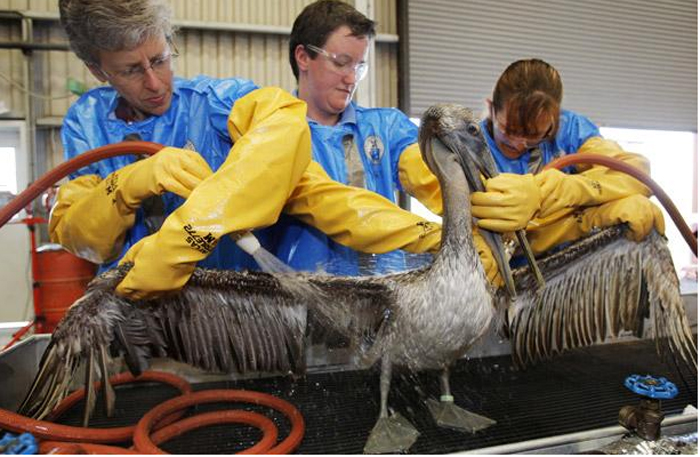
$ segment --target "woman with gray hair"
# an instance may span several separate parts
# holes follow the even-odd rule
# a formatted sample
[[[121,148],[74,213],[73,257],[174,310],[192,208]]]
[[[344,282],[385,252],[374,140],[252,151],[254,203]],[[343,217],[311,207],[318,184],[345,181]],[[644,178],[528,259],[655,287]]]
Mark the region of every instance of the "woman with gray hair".
[[[66,160],[91,149],[132,138],[160,143],[167,146],[153,157],[137,161],[133,156],[107,159],[83,169],[61,188],[50,222],[51,238],[78,255],[111,267],[126,254],[135,265],[117,289],[121,293],[138,299],[183,287],[198,261],[203,267],[230,268],[253,268],[253,260],[224,235],[274,225],[282,210],[309,223],[348,246],[366,252],[381,252],[401,248],[416,252],[438,249],[440,228],[394,206],[374,194],[335,183],[309,158],[311,149],[305,103],[278,88],[258,88],[252,81],[238,78],[215,79],[201,75],[190,80],[173,77],[173,63],[177,56],[171,21],[171,10],[163,0],[60,0],[60,16],[72,48],[98,80],[110,84],[90,90],[71,106],[63,123],[62,136]],[[166,218],[159,231],[149,237],[143,203],[155,196],[162,196]],[[375,223],[367,223],[368,210],[373,213]]]

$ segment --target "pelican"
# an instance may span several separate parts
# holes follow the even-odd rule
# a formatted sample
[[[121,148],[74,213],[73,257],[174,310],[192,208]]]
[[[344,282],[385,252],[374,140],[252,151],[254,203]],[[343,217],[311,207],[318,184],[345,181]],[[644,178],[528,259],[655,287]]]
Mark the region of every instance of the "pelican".
[[[515,271],[518,296],[491,289],[473,243],[469,200],[470,184],[479,179],[474,163],[489,153],[477,120],[467,109],[454,105],[437,105],[425,111],[419,139],[424,160],[440,182],[444,200],[442,245],[430,267],[385,276],[343,277],[303,273],[274,273],[196,270],[189,282],[178,294],[148,301],[132,302],[116,295],[114,289],[131,267],[125,264],[96,278],[59,324],[41,361],[39,371],[19,411],[38,419],[47,416],[68,392],[72,377],[84,365],[87,397],[84,418],[86,424],[98,397],[92,385],[98,377],[106,380],[110,348],[123,355],[130,370],[136,375],[148,367],[149,358],[167,356],[210,371],[231,372],[265,371],[304,372],[304,337],[308,321],[314,320],[349,337],[366,367],[380,363],[380,415],[365,446],[365,452],[400,452],[408,449],[420,434],[403,416],[388,414],[388,395],[393,367],[404,366],[412,370],[439,369],[441,390],[438,399],[430,399],[428,406],[439,425],[474,433],[495,423],[491,419],[456,406],[450,393],[449,368],[454,361],[466,355],[470,347],[494,326],[501,310],[506,310],[515,358],[525,365],[571,348],[614,336],[631,327],[636,328],[650,310],[656,337],[667,337],[673,349],[685,360],[695,360],[696,348],[684,311],[665,240],[654,234],[641,243],[632,243],[621,235],[622,229],[606,230],[543,261],[542,273],[547,281],[545,288],[537,287],[538,279],[529,271]],[[114,393],[107,382],[102,383],[108,414],[113,410]],[[615,264],[619,270],[603,270]]]

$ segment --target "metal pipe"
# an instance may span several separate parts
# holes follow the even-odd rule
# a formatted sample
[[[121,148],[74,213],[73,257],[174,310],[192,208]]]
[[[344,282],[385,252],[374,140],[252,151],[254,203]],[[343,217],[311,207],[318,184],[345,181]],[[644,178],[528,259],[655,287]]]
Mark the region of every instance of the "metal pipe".
[[[286,26],[263,25],[225,22],[210,22],[186,20],[174,20],[172,24],[179,28],[186,29],[216,31],[247,33],[254,33],[274,35],[289,35],[292,27]],[[31,11],[0,10],[0,19],[20,19],[24,18],[33,20],[50,21],[58,21],[60,16],[56,13]],[[392,34],[384,34],[380,33],[375,36],[376,42],[383,43],[398,43],[399,39],[398,35]]]
[[[68,44],[51,43],[39,43],[11,41],[0,42],[0,49],[20,49],[24,54],[28,51],[70,51],[70,48]]]
[[[489,447],[470,450],[462,453],[465,454],[516,454],[545,449],[551,447],[574,443],[579,443],[585,441],[596,440],[608,437],[616,437],[621,436],[628,432],[625,428],[617,425],[586,431],[578,432],[531,440]],[[667,417],[663,424],[664,427],[686,424],[690,424],[697,421],[697,413]]]

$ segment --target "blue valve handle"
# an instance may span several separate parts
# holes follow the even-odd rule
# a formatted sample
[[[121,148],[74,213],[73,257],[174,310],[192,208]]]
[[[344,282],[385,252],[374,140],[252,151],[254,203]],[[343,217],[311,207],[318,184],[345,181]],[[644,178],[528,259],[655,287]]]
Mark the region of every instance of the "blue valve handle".
[[[9,455],[23,455],[36,454],[38,451],[38,445],[34,436],[29,433],[24,433],[18,436],[11,433],[6,433],[0,440],[0,454]]]
[[[624,384],[629,390],[642,396],[654,399],[672,399],[678,395],[678,389],[675,384],[663,377],[656,377],[649,375],[643,376],[634,374],[627,377]]]

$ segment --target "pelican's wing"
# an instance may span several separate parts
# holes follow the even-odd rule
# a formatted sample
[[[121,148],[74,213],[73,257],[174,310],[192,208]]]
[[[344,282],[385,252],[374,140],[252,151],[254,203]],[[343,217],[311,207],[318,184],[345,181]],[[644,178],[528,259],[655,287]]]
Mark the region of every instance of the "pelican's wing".
[[[105,365],[102,361],[112,341],[114,328],[124,319],[125,310],[132,305],[113,295],[113,290],[129,269],[120,267],[105,273],[91,282],[85,294],[73,304],[55,330],[39,365],[39,370],[18,412],[23,415],[40,419],[46,417],[68,393],[71,382],[82,362],[85,368],[86,380],[90,385],[97,368],[106,377]],[[94,404],[93,389],[88,389],[86,413],[89,415]]]
[[[363,355],[372,348],[391,320],[395,304],[392,291],[395,284],[411,273],[400,273],[391,275],[371,277],[351,277],[316,275],[310,276],[310,283],[322,293],[312,294],[319,299],[308,301],[309,311],[309,332],[313,342],[322,342],[333,347],[350,347]]]
[[[153,356],[168,356],[208,371],[231,372],[267,371],[299,372],[303,367],[303,340],[306,324],[306,298],[282,287],[276,277],[265,273],[251,272],[196,270],[185,288],[175,295],[145,304],[142,319],[134,319],[135,323],[143,322],[144,328],[135,330],[150,342]],[[159,333],[155,338],[147,334],[157,329]],[[304,281],[297,278],[293,281]]]
[[[612,227],[578,242],[539,261],[546,280],[546,287],[538,291],[531,276],[523,267],[516,272],[519,295],[510,306],[508,318],[513,357],[522,365],[536,362],[575,347],[585,346],[630,332],[639,337],[649,331],[657,343],[657,349],[661,352],[660,342],[667,342],[671,350],[687,363],[697,367],[697,348],[685,311],[678,280],[665,239],[654,231],[640,243],[626,240],[621,227]],[[506,303],[506,297],[500,297],[502,304]]]
[[[306,325],[306,300],[322,300],[309,294],[320,293],[316,288],[304,286],[305,278],[291,276],[285,281],[295,287],[283,287],[276,277],[263,273],[197,270],[182,291],[174,295],[155,300],[132,303],[114,294],[113,289],[127,273],[124,267],[106,273],[93,281],[86,294],[73,305],[57,328],[41,362],[39,372],[20,410],[22,414],[38,418],[47,416],[67,394],[71,380],[82,363],[85,367],[85,383],[90,387],[98,368],[103,379],[107,377],[104,360],[108,347],[123,354],[132,373],[137,374],[148,366],[149,358],[167,356],[207,370],[225,372],[234,371],[300,371],[304,364],[303,342]],[[92,388],[88,387],[88,411],[94,403]]]

